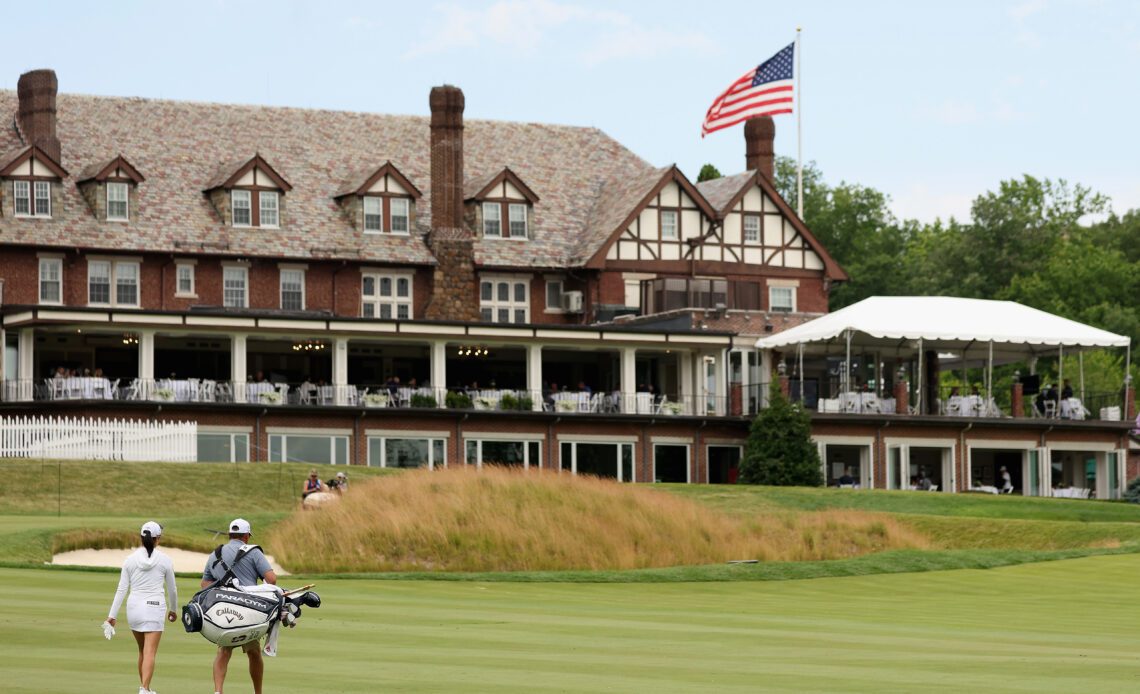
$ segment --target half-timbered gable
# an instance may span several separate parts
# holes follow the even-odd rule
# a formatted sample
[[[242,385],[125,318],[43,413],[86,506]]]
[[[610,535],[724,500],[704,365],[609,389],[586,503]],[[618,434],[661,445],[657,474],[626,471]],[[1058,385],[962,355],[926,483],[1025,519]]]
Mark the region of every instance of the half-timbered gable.
[[[691,258],[692,248],[708,234],[714,220],[714,211],[697,190],[676,167],[671,167],[630,213],[624,222],[597,254],[603,254],[606,261],[683,261]]]
[[[418,187],[391,162],[387,161],[379,168],[358,172],[349,178],[335,196],[357,230],[367,234],[385,234],[408,235],[415,226],[416,214],[415,204],[423,196]]]
[[[508,166],[503,169],[490,175],[470,178],[464,185],[465,217],[476,231],[478,236],[485,239],[507,239],[524,240],[532,237],[534,225],[534,206],[540,198]]]
[[[235,227],[279,228],[284,220],[284,194],[293,188],[260,154],[255,154],[252,158],[222,165],[204,189],[225,224]]]
[[[31,145],[14,151],[0,159],[0,179],[4,180],[0,196],[0,215],[45,219],[50,219],[58,202],[60,182],[69,175],[53,158],[37,146]]]
[[[95,217],[98,221],[127,222],[137,219],[138,196],[136,187],[145,180],[141,173],[120,154],[108,161],[97,162],[84,169],[76,178],[77,186]]]

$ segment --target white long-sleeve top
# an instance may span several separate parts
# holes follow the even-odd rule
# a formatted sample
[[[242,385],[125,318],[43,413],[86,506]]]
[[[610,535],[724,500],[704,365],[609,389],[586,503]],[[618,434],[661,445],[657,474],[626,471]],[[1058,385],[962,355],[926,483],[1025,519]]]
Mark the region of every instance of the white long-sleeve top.
[[[169,611],[179,604],[172,560],[166,555],[156,548],[148,558],[146,548],[140,547],[124,561],[119,582],[109,614],[107,618],[116,618],[129,589],[134,594],[149,597],[162,597],[165,591],[169,598],[166,602]]]

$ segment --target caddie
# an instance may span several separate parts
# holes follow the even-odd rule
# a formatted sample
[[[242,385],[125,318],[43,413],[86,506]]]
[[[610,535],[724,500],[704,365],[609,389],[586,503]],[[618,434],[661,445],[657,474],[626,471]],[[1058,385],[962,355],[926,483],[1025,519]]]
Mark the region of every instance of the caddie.
[[[207,588],[223,577],[230,570],[242,586],[253,586],[261,579],[270,584],[276,585],[277,577],[263,552],[259,548],[244,554],[235,566],[234,561],[243,545],[248,545],[251,534],[250,522],[239,517],[229,524],[229,541],[209,555],[203,574],[201,588]],[[264,666],[259,640],[242,644],[242,650],[246,653],[249,663],[249,670],[255,694],[262,694]],[[213,665],[213,680],[216,694],[221,694],[233,647],[219,647]]]

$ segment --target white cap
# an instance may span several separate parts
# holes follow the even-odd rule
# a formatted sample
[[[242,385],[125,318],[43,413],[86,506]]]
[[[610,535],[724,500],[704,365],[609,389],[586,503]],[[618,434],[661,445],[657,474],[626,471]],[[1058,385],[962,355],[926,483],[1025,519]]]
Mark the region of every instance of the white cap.
[[[158,537],[162,535],[162,527],[157,522],[149,521],[144,523],[140,531],[140,535],[149,535],[152,537]]]
[[[343,472],[338,472],[336,475],[337,478],[346,478],[346,474]]]
[[[251,534],[251,529],[250,524],[246,519],[238,518],[232,521],[229,526],[229,533],[234,534]]]

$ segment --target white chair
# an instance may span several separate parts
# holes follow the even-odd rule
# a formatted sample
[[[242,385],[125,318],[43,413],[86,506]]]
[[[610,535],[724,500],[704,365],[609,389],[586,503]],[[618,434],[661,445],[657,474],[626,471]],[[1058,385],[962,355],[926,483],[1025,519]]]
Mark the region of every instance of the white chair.
[[[577,393],[578,411],[581,412],[588,412],[592,411],[592,397],[590,393],[582,392]]]
[[[934,492],[938,491],[939,487],[939,485],[931,485],[931,487],[927,490],[933,492]]]
[[[131,380],[132,381],[125,394],[123,399],[132,400],[136,400],[140,399],[140,380],[136,378]]]
[[[594,393],[590,399],[590,412],[599,412],[603,411],[603,405],[605,396],[601,393]]]
[[[119,397],[119,386],[121,379],[117,378],[110,382],[109,386],[108,391],[105,395],[105,399],[114,399]]]
[[[66,390],[65,379],[61,378],[46,378],[45,383],[49,399],[63,399],[66,395]]]
[[[200,400],[200,386],[201,380],[197,378],[187,378],[188,386],[188,399],[195,402]]]
[[[222,382],[216,384],[215,395],[216,401],[221,402],[233,402],[233,390],[231,382]]]
[[[1057,414],[1057,402],[1054,400],[1048,399],[1044,401],[1044,416],[1047,418],[1056,418]]]
[[[876,395],[872,394],[864,396],[862,405],[864,413],[878,414],[882,414],[882,406],[880,401]]]
[[[204,402],[215,402],[217,382],[210,379],[203,379],[199,387],[198,400]]]

